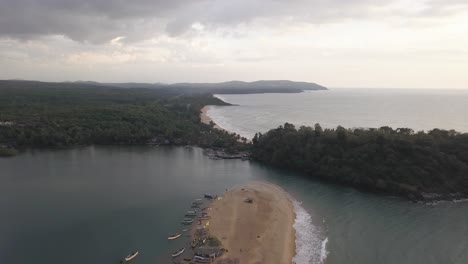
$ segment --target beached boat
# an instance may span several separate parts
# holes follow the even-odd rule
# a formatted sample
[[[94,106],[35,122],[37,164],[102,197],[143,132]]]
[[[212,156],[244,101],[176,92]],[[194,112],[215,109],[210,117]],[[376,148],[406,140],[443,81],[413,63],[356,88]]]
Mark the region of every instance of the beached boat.
[[[198,217],[198,220],[207,220],[211,218],[210,216],[201,216],[203,217]]]
[[[179,233],[175,233],[177,234],[172,234],[168,236],[168,240],[173,240],[178,238],[183,234]]]
[[[173,253],[172,252],[172,257],[176,257],[182,254],[185,250],[185,248],[182,248],[177,251]]]
[[[125,262],[128,262],[135,258],[139,253],[137,250],[136,252],[132,252],[131,254],[124,258]]]

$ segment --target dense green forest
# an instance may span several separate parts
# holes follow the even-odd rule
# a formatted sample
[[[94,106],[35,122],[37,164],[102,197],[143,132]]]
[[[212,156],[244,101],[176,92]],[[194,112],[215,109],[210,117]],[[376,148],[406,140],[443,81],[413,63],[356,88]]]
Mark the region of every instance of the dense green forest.
[[[427,132],[415,132],[408,128],[393,129],[389,127],[384,127],[377,129],[347,129],[340,127],[333,129],[322,129],[318,123],[315,127],[301,127],[297,130],[292,124],[283,125],[264,134],[256,134],[253,140],[252,153],[252,158],[264,163],[305,173],[309,177],[318,178],[336,183],[351,185],[362,189],[398,195],[404,195],[411,199],[417,200],[452,199],[468,196],[468,135],[455,132],[437,129]]]
[[[246,147],[239,136],[215,129],[208,125],[200,123],[199,115],[202,107],[206,105],[225,105],[227,104],[209,94],[193,94],[189,95],[165,90],[139,88],[131,89],[125,89],[78,83],[54,83],[11,81],[0,81],[0,145],[5,156],[11,154],[11,150],[6,150],[5,146],[17,148],[28,147],[63,147],[93,144],[171,144],[182,145],[191,144],[206,147],[218,147],[233,150],[240,150]]]

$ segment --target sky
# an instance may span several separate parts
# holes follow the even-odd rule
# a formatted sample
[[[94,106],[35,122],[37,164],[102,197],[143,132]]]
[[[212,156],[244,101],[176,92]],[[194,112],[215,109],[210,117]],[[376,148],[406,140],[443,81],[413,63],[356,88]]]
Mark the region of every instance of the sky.
[[[88,80],[103,82],[216,82],[234,80],[248,81],[285,79],[314,82],[330,87],[435,88],[468,89],[468,0],[462,0],[77,0],[0,0],[0,79],[20,79],[50,81],[65,81]]]

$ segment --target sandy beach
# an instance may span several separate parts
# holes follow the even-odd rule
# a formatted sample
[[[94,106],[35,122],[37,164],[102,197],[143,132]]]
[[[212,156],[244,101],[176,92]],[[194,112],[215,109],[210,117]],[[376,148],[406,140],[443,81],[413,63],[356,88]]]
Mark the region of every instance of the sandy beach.
[[[207,124],[209,124],[213,121],[207,114],[208,111],[210,106],[205,106],[201,109],[200,118],[201,122]],[[216,124],[215,123],[214,128],[221,130],[224,130],[221,127]]]
[[[276,263],[280,264],[291,263],[295,252],[295,232],[293,227],[295,215],[293,206],[285,191],[279,187],[272,184],[261,182],[254,182],[242,187],[227,191],[222,198],[214,201],[209,212],[211,219],[209,225],[210,235],[217,237],[228,251],[220,258],[215,261],[220,264],[231,263],[254,264],[265,263],[272,264]],[[252,199],[252,203],[245,202],[247,198]]]

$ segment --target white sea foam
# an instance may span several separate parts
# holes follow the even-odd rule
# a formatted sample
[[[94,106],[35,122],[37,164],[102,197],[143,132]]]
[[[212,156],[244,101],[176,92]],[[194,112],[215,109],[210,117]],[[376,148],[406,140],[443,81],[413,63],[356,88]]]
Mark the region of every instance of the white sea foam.
[[[302,207],[301,203],[292,199],[296,216],[295,222],[293,226],[296,232],[296,254],[293,259],[293,263],[300,264],[320,264],[324,262],[328,253],[326,249],[328,238],[324,238],[321,229],[313,225],[311,215]]]
[[[328,237],[326,237],[322,242],[321,246],[320,261],[322,263],[324,263],[329,253],[329,251],[327,251],[327,249]]]

